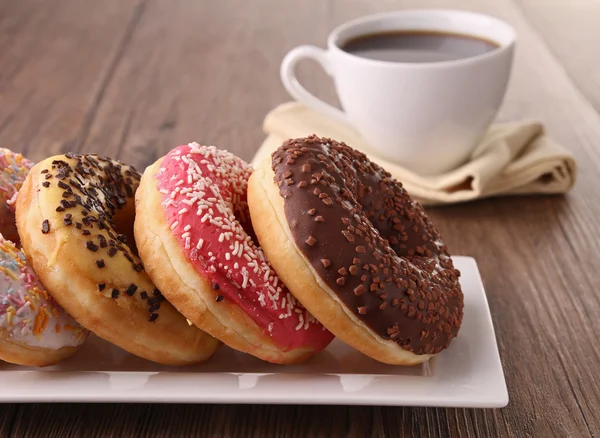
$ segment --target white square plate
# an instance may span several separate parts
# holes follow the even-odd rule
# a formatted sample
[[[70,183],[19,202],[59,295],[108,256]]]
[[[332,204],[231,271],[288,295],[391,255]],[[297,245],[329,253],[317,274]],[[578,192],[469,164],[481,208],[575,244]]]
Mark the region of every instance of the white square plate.
[[[161,366],[135,357],[95,337],[91,337],[74,357],[56,366],[40,369],[0,364],[0,402],[141,402],[186,403],[325,404],[354,405],[394,405],[492,408],[505,406],[509,400],[487,301],[475,260],[467,257],[455,257],[455,266],[462,271],[461,281],[465,297],[465,313],[462,328],[451,346],[426,364],[415,367],[401,367],[382,364],[368,358],[337,340],[308,363],[291,366],[272,365],[223,346],[207,363],[181,368]]]

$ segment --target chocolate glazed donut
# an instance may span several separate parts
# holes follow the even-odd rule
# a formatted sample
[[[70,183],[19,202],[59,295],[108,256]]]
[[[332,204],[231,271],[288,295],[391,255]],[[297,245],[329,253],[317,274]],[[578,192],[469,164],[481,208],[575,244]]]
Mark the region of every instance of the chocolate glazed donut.
[[[312,137],[287,140],[250,178],[249,203],[255,230],[267,256],[289,289],[310,312],[338,337],[370,356],[383,362],[408,365],[422,362],[446,348],[459,331],[463,315],[463,296],[458,279],[459,275],[438,233],[419,204],[411,199],[399,182],[363,154],[332,139]],[[277,239],[277,228],[282,229],[292,242],[298,257],[292,261],[290,247],[283,238]],[[274,213],[279,224],[266,219]]]

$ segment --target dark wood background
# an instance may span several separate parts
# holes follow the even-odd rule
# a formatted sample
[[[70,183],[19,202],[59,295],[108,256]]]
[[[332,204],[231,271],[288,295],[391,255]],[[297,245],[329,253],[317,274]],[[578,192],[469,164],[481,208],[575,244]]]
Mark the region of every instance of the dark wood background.
[[[600,74],[600,2],[592,0],[314,0],[297,1],[243,0],[202,1],[192,0],[0,0],[0,144],[37,160],[58,152],[75,151],[105,153],[143,168],[175,145],[193,140],[226,148],[249,160],[263,138],[261,120],[272,107],[289,99],[278,80],[279,61],[289,49],[304,42],[323,46],[327,33],[337,24],[367,13],[411,7],[455,7],[487,12],[511,22],[520,34],[514,72],[500,119],[536,118],[543,121],[551,134],[575,154],[581,167],[576,189],[565,197],[533,197],[490,200],[429,210],[454,254],[472,255],[478,260],[490,303],[510,395],[509,407],[497,410],[304,406],[134,405],[1,405],[0,435],[13,437],[116,436],[243,436],[352,437],[408,436],[513,437],[600,437],[600,316],[600,256]],[[302,66],[302,77],[313,91],[335,103],[330,81],[312,64]]]

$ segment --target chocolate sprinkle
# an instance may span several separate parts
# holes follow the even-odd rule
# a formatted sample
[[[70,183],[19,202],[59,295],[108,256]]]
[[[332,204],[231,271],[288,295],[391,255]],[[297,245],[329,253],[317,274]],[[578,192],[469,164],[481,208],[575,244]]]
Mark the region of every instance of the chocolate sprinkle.
[[[85,245],[87,249],[93,252],[97,252],[99,248],[100,247],[93,242],[91,241],[86,241],[86,243]]]
[[[138,288],[138,286],[134,284],[132,284],[126,289],[125,293],[129,296],[133,296],[137,290]]]
[[[219,295],[216,297],[216,301],[219,302],[223,301],[224,300],[224,296],[223,295]]]
[[[60,220],[67,226],[74,225],[86,238],[82,239],[87,250],[98,254],[98,259],[92,259],[97,268],[106,268],[105,257],[115,257],[120,251],[135,272],[142,272],[144,268],[134,251],[127,244],[127,236],[117,229],[115,218],[119,210],[127,204],[132,205],[141,175],[133,168],[111,159],[94,155],[65,154],[64,159],[55,159],[49,167],[42,170],[45,180],[56,178],[57,196],[61,197],[56,206],[56,212],[63,213]],[[148,310],[152,321],[159,317],[157,312],[164,297],[156,290],[154,302]],[[133,297],[139,287],[132,283],[124,293]],[[47,220],[42,223],[42,232],[46,234],[50,231],[50,224]],[[112,289],[111,293],[114,298],[118,297],[119,289]],[[45,181],[41,184],[45,187],[51,187],[50,181]],[[98,287],[103,291],[106,287],[106,283],[100,283]],[[145,299],[149,298],[144,291]]]
[[[402,348],[416,354],[435,354],[447,347],[461,326],[463,314],[463,296],[458,279],[459,274],[454,268],[446,247],[420,205],[412,200],[399,182],[363,154],[333,140],[312,136],[307,138],[289,139],[272,156],[272,166],[284,203],[284,210],[288,223],[297,223],[297,227],[290,227],[295,244],[310,262],[315,271],[346,306],[377,335],[384,339],[392,339]],[[279,184],[291,175],[309,177],[313,188],[309,190]],[[335,269],[329,269],[331,262],[325,254],[336,254]]]

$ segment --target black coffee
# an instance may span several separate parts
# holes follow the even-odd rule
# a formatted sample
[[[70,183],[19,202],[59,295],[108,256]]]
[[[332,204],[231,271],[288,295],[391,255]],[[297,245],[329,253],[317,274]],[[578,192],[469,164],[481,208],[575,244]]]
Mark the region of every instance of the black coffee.
[[[476,56],[498,49],[498,44],[488,40],[466,35],[431,31],[395,31],[397,32],[366,34],[349,40],[341,46],[342,50],[361,57],[377,60],[395,62],[437,62],[454,60]]]

